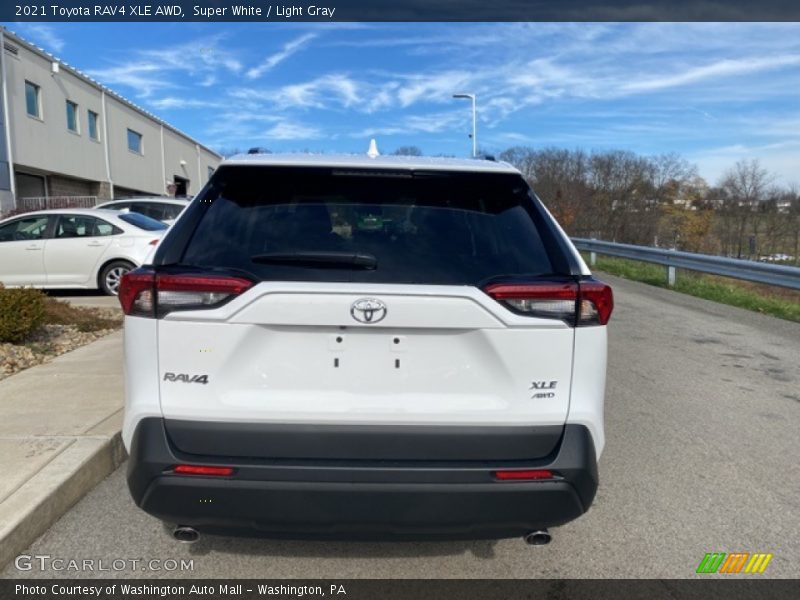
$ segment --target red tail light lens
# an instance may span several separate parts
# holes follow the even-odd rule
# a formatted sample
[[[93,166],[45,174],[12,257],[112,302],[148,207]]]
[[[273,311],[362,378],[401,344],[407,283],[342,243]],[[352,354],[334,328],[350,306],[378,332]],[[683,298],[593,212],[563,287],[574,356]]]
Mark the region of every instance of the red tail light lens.
[[[202,465],[177,465],[173,470],[174,474],[212,476],[231,476],[235,470],[231,467],[206,466]]]
[[[515,312],[530,316],[563,320],[567,324],[575,326],[606,325],[613,309],[613,298],[611,288],[603,283],[595,281],[585,281],[578,283],[497,284],[493,284],[484,289],[486,293]]]
[[[215,307],[240,294],[252,286],[252,282],[241,278],[216,276],[212,277],[179,275],[159,275],[156,280],[157,300],[158,312],[160,316],[175,309],[199,309]]]
[[[119,296],[123,311],[128,315],[144,316],[153,318],[161,317],[175,310],[196,310],[218,307],[250,288],[254,283],[243,278],[220,276],[157,274],[152,271],[139,269],[126,274],[121,281]]]
[[[546,283],[541,284],[493,284],[486,288],[485,292],[515,312],[535,317],[558,319],[574,324],[576,316],[578,291],[578,285],[574,283]]]
[[[503,470],[494,472],[493,475],[496,479],[503,481],[527,481],[553,479],[555,474],[549,470]]]
[[[154,306],[154,297],[153,290],[155,279],[155,272],[143,269],[138,269],[127,273],[122,278],[119,287],[118,298],[125,315],[132,315],[153,316]]]
[[[608,323],[613,310],[613,293],[611,287],[601,282],[595,281],[585,281],[580,283],[580,300],[581,304],[579,314],[579,320],[578,325],[590,325],[595,324],[604,325]]]

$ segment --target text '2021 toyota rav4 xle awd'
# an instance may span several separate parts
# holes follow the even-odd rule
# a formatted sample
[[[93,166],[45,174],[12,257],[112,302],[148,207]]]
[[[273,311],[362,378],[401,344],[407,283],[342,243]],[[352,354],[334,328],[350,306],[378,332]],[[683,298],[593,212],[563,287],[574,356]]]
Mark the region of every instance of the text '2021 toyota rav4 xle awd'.
[[[249,155],[225,161],[167,234],[148,265],[125,276],[120,295],[125,317],[126,408],[123,439],[129,451],[128,483],[136,504],[149,513],[179,526],[175,537],[193,540],[199,531],[247,531],[279,536],[411,538],[495,538],[521,535],[536,543],[548,540],[545,528],[575,519],[589,508],[597,487],[597,461],[603,446],[603,405],[606,369],[606,324],[612,310],[611,289],[593,278],[566,236],[514,167],[491,161],[389,157]]]

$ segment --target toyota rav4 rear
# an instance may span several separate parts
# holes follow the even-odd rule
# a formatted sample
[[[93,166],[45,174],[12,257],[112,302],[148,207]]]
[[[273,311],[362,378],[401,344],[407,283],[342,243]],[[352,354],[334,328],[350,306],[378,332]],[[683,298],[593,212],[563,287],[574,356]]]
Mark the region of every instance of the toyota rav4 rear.
[[[124,440],[129,452],[128,483],[135,502],[151,515],[180,526],[175,536],[190,540],[199,531],[253,532],[271,536],[359,538],[496,538],[523,535],[533,542],[549,539],[544,529],[573,520],[589,508],[598,485],[597,461],[603,446],[603,405],[606,365],[606,325],[612,310],[611,288],[593,278],[572,244],[517,171],[507,164],[477,160],[251,155],[224,162],[159,245],[151,264],[126,275],[119,295],[125,317],[126,406]]]

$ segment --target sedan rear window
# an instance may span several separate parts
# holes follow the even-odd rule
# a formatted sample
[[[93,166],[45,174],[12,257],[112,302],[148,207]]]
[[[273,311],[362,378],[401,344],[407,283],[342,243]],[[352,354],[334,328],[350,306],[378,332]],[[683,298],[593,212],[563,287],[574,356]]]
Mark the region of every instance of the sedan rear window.
[[[132,212],[118,215],[118,218],[123,221],[140,229],[147,231],[158,231],[167,229],[167,225],[159,221],[138,213]]]
[[[188,266],[236,269],[250,273],[263,280],[321,281],[352,281],[382,283],[459,284],[476,285],[496,277],[551,275],[555,269],[539,233],[542,217],[535,209],[531,191],[521,177],[515,174],[349,170],[326,168],[222,167],[215,176],[214,184],[200,204],[206,210],[184,251],[181,263]]]

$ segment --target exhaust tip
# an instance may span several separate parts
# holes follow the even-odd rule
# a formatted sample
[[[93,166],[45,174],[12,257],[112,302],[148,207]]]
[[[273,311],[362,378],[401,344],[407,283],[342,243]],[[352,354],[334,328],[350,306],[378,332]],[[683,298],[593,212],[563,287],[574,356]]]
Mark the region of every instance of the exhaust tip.
[[[198,541],[200,534],[193,528],[188,526],[176,526],[172,534],[174,539],[182,543],[190,544]]]
[[[545,529],[531,532],[525,535],[523,539],[528,545],[537,546],[541,546],[549,544],[551,542],[552,538],[551,534]]]

